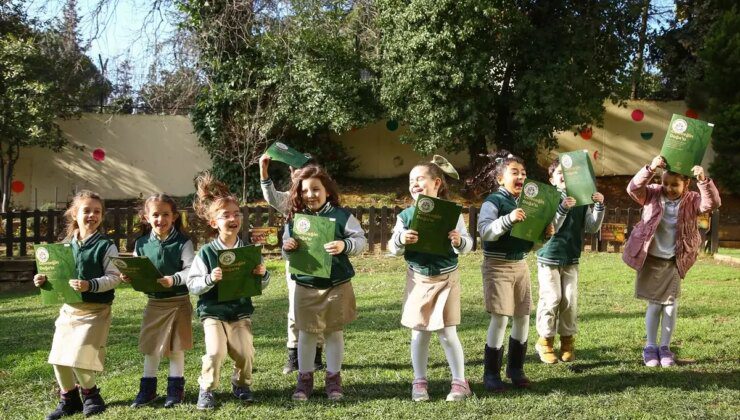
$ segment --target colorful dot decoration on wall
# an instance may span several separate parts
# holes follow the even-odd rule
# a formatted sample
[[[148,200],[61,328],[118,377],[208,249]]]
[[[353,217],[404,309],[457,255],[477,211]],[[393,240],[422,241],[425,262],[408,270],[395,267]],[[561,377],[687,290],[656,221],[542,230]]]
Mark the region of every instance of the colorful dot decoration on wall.
[[[12,192],[17,193],[22,193],[25,189],[25,185],[22,181],[18,180],[13,180],[11,183],[11,188]]]
[[[698,119],[699,116],[697,111],[694,110],[689,108],[685,112],[685,116],[690,118],[697,119]]]
[[[653,132],[641,132],[640,135],[643,140],[647,141],[651,140],[653,136]]]
[[[601,156],[598,150],[597,150],[593,152],[593,159],[598,161]]]
[[[580,136],[585,140],[589,140],[591,139],[593,135],[593,131],[591,127],[589,127],[582,129],[580,132]]]
[[[398,121],[396,120],[388,120],[386,123],[386,128],[390,131],[394,131],[398,129],[399,125]]]
[[[92,158],[97,161],[100,162],[104,161],[106,155],[104,150],[100,148],[98,148],[92,151]]]
[[[644,113],[643,111],[639,109],[632,110],[631,117],[633,120],[638,122],[643,120],[644,118]]]

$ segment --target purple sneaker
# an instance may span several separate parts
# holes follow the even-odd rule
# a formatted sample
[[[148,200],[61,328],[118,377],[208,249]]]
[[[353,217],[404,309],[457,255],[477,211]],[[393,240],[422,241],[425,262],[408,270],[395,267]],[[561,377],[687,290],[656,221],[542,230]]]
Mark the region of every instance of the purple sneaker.
[[[663,367],[668,367],[675,366],[675,356],[673,352],[671,352],[668,346],[661,346],[659,350],[660,360],[660,365]]]
[[[643,350],[642,356],[645,366],[650,367],[656,367],[660,365],[659,354],[657,346],[646,346]]]

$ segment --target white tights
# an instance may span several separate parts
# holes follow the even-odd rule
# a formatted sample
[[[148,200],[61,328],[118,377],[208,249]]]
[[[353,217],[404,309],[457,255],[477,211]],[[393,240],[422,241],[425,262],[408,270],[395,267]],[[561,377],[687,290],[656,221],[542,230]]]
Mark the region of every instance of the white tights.
[[[491,319],[487,333],[487,343],[488,347],[498,349],[502,347],[504,341],[506,326],[507,326],[509,317],[502,315],[492,314]],[[529,330],[529,315],[525,315],[521,316],[516,316],[512,317],[512,326],[510,336],[521,343],[523,343],[527,341]]]
[[[453,380],[465,380],[464,356],[462,346],[456,331],[456,326],[450,326],[436,331],[441,345],[443,347],[452,375]],[[432,331],[424,331],[412,330],[411,339],[411,356],[415,379],[425,378],[427,374],[427,369],[429,353],[429,348]]]
[[[647,340],[647,346],[656,346],[657,339],[658,325],[661,324],[661,335],[660,346],[670,346],[671,338],[676,325],[678,301],[676,299],[672,305],[664,305],[653,303],[648,303],[645,321]]]
[[[344,346],[343,333],[342,330],[324,334],[324,349],[326,354],[327,370],[328,373],[336,373],[340,372],[344,353]],[[298,336],[298,358],[299,372],[305,373],[314,371],[314,363],[319,335],[300,330]]]

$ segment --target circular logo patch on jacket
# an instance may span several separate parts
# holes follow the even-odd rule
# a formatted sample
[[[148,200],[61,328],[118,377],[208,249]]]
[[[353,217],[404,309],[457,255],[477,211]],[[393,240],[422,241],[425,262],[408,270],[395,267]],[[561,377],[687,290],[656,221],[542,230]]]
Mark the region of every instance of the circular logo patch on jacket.
[[[419,200],[418,207],[420,211],[424,213],[428,213],[432,211],[434,208],[434,202],[432,199],[428,198],[423,198]]]
[[[229,251],[222,253],[219,257],[219,263],[225,266],[231,265],[236,259],[234,252]]]

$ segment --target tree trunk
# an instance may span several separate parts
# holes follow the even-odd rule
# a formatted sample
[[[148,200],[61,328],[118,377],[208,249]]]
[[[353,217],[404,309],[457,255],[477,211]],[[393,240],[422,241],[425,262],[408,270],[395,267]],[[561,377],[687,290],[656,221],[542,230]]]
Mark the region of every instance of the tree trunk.
[[[638,99],[640,93],[639,90],[639,86],[641,81],[644,63],[644,51],[645,47],[649,13],[650,4],[650,0],[645,0],[643,6],[640,31],[638,37],[638,47],[635,58],[632,84],[631,89],[630,99],[634,100]]]
[[[11,183],[14,165],[14,161],[10,157],[6,164],[7,166],[3,168],[2,175],[2,202],[0,208],[0,212],[5,212],[9,211],[9,206],[10,204],[12,191],[11,190]]]
[[[513,148],[513,130],[511,124],[511,96],[510,87],[513,70],[513,65],[509,62],[505,70],[501,91],[496,97],[494,107],[496,111],[495,119],[496,121],[494,142],[498,149],[506,148],[511,151]]]
[[[246,166],[242,165],[242,194],[241,196],[243,204],[247,203],[248,177],[247,179],[248,166]]]
[[[472,174],[476,174],[481,167],[486,163],[486,159],[480,155],[486,155],[488,151],[486,142],[485,137],[479,136],[470,140],[467,145],[470,162],[470,169]]]

